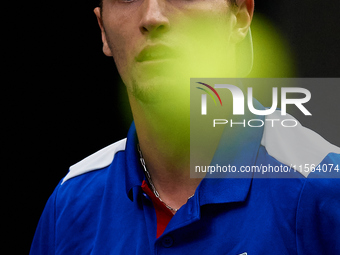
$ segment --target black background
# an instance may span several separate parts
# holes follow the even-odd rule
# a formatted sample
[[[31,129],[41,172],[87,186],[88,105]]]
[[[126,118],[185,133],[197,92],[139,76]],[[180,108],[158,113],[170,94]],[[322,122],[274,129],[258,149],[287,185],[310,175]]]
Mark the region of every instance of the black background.
[[[6,24],[10,31],[4,40],[11,46],[2,48],[6,66],[3,81],[3,125],[3,157],[4,167],[1,179],[2,194],[4,198],[4,221],[9,227],[5,234],[11,242],[6,242],[13,254],[27,254],[40,216],[47,200],[60,180],[66,175],[69,166],[107,145],[125,137],[132,119],[123,85],[121,83],[112,59],[105,57],[101,50],[101,37],[93,9],[97,5],[97,1],[79,1],[47,1],[42,4],[28,2],[14,6],[8,11],[9,17]],[[338,15],[340,5],[338,1],[315,1],[257,0],[255,11],[270,20],[275,28],[287,41],[294,59],[295,69],[293,77],[340,77],[340,33]],[[322,86],[313,88],[317,93],[313,99],[313,121],[302,122],[315,130],[336,145],[340,146],[340,123],[339,119],[340,109],[338,102],[340,87],[327,92]],[[255,52],[257,47],[255,31],[253,31]],[[275,77],[290,77],[285,72]],[[331,112],[325,115],[322,107]],[[269,60],[275,64],[275,58]]]

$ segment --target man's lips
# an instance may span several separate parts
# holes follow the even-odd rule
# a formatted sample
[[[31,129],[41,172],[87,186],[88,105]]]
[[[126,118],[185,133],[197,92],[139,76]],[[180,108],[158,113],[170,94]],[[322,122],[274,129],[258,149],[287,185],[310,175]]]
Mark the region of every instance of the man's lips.
[[[160,60],[171,59],[176,57],[176,53],[174,50],[167,46],[162,44],[157,44],[159,45],[149,45],[144,48],[136,58],[136,61],[139,62],[152,61],[156,60]]]

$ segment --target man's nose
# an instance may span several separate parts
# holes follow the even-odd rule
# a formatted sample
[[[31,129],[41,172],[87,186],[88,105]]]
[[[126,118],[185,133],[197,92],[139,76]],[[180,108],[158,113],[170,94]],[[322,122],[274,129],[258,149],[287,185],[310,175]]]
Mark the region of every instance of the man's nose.
[[[164,32],[168,30],[170,26],[170,24],[168,18],[165,13],[166,11],[166,0],[144,0],[143,6],[142,9],[142,18],[140,24],[140,30],[142,34],[150,34],[150,35]]]

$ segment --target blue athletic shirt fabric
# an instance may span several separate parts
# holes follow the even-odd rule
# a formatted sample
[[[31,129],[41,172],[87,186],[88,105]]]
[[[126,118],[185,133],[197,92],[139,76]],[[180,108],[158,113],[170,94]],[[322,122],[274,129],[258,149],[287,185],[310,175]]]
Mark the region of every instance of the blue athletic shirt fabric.
[[[60,182],[49,199],[39,222],[31,248],[31,255],[64,254],[226,254],[230,255],[299,254],[313,255],[340,254],[340,171],[302,173],[298,171],[292,171],[288,173],[246,173],[245,178],[205,178],[198,187],[194,195],[173,217],[160,237],[156,239],[156,215],[151,199],[141,190],[141,184],[145,179],[136,147],[137,139],[135,127],[133,123],[126,138],[103,149],[71,167],[69,173]],[[257,128],[245,128],[241,136],[235,136],[238,140],[228,151],[228,143],[221,143],[215,155],[214,162],[231,164],[237,166],[245,165],[254,166],[268,165],[275,166],[290,166],[300,159],[305,159],[314,164],[340,166],[340,149],[328,143],[315,133],[299,125],[296,129],[272,129],[267,122],[265,127]],[[279,113],[275,113],[274,118],[279,118]],[[226,156],[223,150],[230,152]]]

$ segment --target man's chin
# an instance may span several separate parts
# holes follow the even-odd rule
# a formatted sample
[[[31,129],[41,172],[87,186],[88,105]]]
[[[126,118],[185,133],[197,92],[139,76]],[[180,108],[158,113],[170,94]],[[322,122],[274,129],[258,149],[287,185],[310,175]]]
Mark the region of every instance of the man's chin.
[[[179,83],[175,81],[175,79],[171,77],[167,76],[154,76],[149,78],[143,77],[144,78],[134,80],[132,84],[132,95],[138,100],[144,103],[164,103],[165,101],[174,100],[176,96],[176,94],[181,93]],[[188,88],[190,84],[190,80],[188,81]],[[182,84],[182,90],[185,85],[186,84]]]
[[[189,92],[190,82],[190,77],[186,77],[179,69],[171,68],[163,69],[155,68],[151,70],[147,70],[147,68],[143,68],[138,70],[132,77],[131,86],[130,86],[132,94],[136,99],[145,103],[158,103],[156,102],[164,103],[165,100],[175,100],[179,97],[184,97],[185,91],[188,90]],[[188,96],[188,101],[189,99],[189,93]]]
[[[132,70],[131,75],[129,75],[130,81],[130,91],[135,98],[140,101],[146,103],[164,103],[165,101],[176,102],[180,104],[180,100],[190,101],[190,78],[205,77],[229,77],[228,71],[233,69],[228,65],[228,61],[224,58],[221,60],[217,58],[209,59],[207,56],[205,59],[201,59],[197,57],[183,57],[180,59],[165,61],[157,61],[146,63],[137,63]]]

